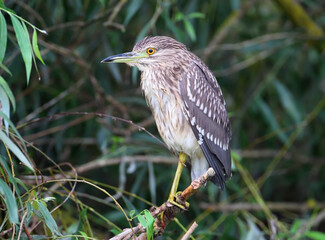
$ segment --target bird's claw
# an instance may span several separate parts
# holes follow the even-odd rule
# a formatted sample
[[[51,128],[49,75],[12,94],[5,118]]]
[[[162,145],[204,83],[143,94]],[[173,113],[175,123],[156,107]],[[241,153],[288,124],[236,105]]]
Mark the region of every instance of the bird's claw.
[[[182,192],[178,192],[173,198],[169,199],[168,198],[168,202],[175,206],[176,206],[184,210],[187,210],[189,207],[189,203],[185,201],[181,198],[181,194],[180,193]]]

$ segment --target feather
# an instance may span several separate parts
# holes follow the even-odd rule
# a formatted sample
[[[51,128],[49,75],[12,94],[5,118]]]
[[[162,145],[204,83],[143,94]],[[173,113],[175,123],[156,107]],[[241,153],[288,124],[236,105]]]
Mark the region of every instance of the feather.
[[[231,176],[231,159],[229,146],[229,142],[231,138],[231,128],[227,112],[225,106],[225,102],[220,88],[215,78],[208,68],[203,63],[199,62],[190,67],[192,74],[182,74],[180,82],[180,90],[184,105],[185,110],[184,113],[188,115],[189,123],[191,119],[195,119],[195,124],[191,124],[192,130],[199,143],[202,150],[210,166],[215,170],[216,174],[212,181],[223,189],[227,178]],[[192,100],[196,98],[196,102]]]

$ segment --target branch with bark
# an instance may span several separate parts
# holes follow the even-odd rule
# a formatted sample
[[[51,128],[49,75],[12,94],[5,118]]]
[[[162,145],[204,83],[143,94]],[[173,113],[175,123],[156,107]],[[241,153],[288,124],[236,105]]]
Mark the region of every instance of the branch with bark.
[[[155,220],[154,225],[154,237],[160,236],[164,232],[166,227],[176,216],[178,214],[187,210],[189,206],[186,202],[191,196],[197,192],[200,187],[204,186],[209,179],[215,175],[214,169],[209,168],[205,174],[194,180],[192,182],[188,187],[175,197],[175,201],[177,205],[168,201],[167,201],[158,207],[153,207],[150,209],[150,213]],[[136,227],[124,229],[123,232],[110,239],[111,240],[117,240],[138,239],[136,240],[146,239],[146,228],[139,223]],[[192,228],[194,229],[189,229],[188,233],[191,234],[197,226]],[[187,239],[189,236],[184,235],[183,239]]]

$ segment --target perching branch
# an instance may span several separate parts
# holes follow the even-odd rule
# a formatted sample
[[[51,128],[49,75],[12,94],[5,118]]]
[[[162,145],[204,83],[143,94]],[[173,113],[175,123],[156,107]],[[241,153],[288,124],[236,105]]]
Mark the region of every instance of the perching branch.
[[[154,233],[155,237],[162,235],[166,227],[169,223],[171,221],[175,218],[178,213],[185,211],[188,207],[186,200],[190,198],[200,187],[204,186],[209,179],[215,175],[214,169],[209,168],[205,174],[194,180],[192,182],[183,192],[176,196],[175,201],[185,208],[181,208],[175,205],[168,201],[164,203],[159,207],[152,207],[150,210],[151,215],[155,218],[154,228]],[[110,239],[111,240],[115,240],[120,239],[118,240],[137,239],[146,239],[146,229],[140,223],[136,227],[124,229],[123,232]],[[193,229],[187,232],[192,233],[196,227],[195,225]],[[134,234],[141,234],[135,238]]]

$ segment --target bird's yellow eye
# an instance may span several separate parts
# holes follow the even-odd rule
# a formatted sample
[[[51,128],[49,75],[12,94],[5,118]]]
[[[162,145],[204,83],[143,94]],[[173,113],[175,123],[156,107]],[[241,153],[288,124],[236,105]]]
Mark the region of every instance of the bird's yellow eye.
[[[147,54],[151,55],[155,53],[155,49],[153,48],[148,48],[146,52],[147,52]]]

